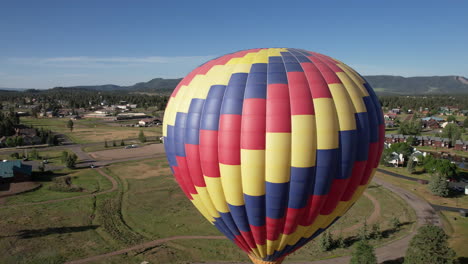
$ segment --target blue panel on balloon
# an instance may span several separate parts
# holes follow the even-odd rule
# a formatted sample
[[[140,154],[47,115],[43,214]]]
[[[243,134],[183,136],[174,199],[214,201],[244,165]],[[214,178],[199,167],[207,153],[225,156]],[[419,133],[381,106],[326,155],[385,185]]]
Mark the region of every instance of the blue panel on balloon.
[[[357,128],[357,142],[356,161],[366,161],[368,158],[369,144],[370,140],[369,135],[369,131],[368,127],[369,125],[368,114],[367,112],[364,112],[360,113],[356,113],[355,116]]]
[[[265,224],[265,197],[264,195],[260,196],[252,196],[244,194],[245,206],[247,212],[248,220],[250,225],[259,226],[264,226]]]
[[[339,135],[340,143],[339,141],[340,156],[339,165],[340,163],[339,170],[337,177],[339,179],[346,179],[350,177],[352,173],[352,168],[354,163],[357,150],[357,130],[349,130],[347,131],[339,131]]]
[[[378,140],[378,120],[374,104],[370,96],[367,96],[363,98],[368,114],[369,122],[370,138],[370,142],[377,142]]]
[[[231,77],[226,89],[221,108],[221,114],[229,114],[240,115],[242,114],[242,110],[244,98],[245,89],[248,73],[234,73]]]
[[[249,221],[248,221],[246,209],[244,205],[240,206],[236,206],[229,204],[228,205],[229,209],[231,213],[231,215],[237,226],[239,230],[245,232],[249,232],[250,230]]]
[[[267,81],[267,76],[266,69],[267,65],[265,64],[253,64],[251,70],[250,74],[248,75],[245,92],[245,99],[253,98],[257,98],[266,99]],[[263,65],[264,67],[265,72],[251,72],[255,69],[254,68],[255,65]],[[260,68],[260,66],[259,67],[256,68]]]
[[[323,195],[328,194],[332,182],[337,176],[338,169],[336,162],[338,159],[339,149],[318,149],[317,152],[317,158],[316,167],[315,180],[313,188],[313,195]]]
[[[298,209],[303,208],[306,206],[309,195],[312,189],[315,177],[315,167],[307,167],[303,168],[297,167],[291,167],[290,188],[288,206],[290,208]]]
[[[201,118],[201,126],[200,126],[202,130],[218,130],[219,126],[219,122],[220,110],[226,86],[222,85],[213,85],[210,89],[204,106]]]
[[[199,144],[199,134],[201,114],[205,100],[201,99],[192,99],[187,118],[187,122],[186,126],[184,139],[186,144],[190,144],[197,145]]]
[[[185,113],[178,112],[176,116],[175,127],[174,131],[175,133],[174,138],[175,152],[176,156],[182,157],[186,156],[185,152],[184,137],[185,127],[187,118],[187,114]]]
[[[289,182],[285,183],[276,183],[266,182],[266,216],[270,218],[277,219],[284,217],[287,206],[288,197],[289,191]]]

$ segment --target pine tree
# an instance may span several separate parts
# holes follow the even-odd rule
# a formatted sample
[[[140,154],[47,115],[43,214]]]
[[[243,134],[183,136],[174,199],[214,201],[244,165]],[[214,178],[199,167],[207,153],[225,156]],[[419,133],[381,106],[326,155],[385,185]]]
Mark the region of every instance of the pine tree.
[[[120,143],[120,146],[125,146],[125,143],[123,139],[122,139]]]
[[[320,238],[319,242],[319,246],[322,251],[325,252],[331,250],[331,249],[333,245],[333,239],[330,232],[328,230],[324,232],[323,233]]]
[[[138,137],[140,142],[143,143],[147,142],[146,141],[146,138],[143,131],[141,130],[140,129],[139,135]]]
[[[358,242],[356,247],[353,252],[351,257],[350,264],[377,264],[377,259],[375,255],[373,247],[365,240],[362,240]]]
[[[431,225],[420,227],[415,236],[411,240],[406,253],[404,264],[450,264],[455,263],[455,252],[448,246],[448,237],[445,233],[442,228]]]

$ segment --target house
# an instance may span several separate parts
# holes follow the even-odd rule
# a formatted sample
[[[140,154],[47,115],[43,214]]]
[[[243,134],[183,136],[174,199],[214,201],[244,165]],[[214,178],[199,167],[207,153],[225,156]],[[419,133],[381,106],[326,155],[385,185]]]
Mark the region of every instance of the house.
[[[468,151],[468,141],[456,140],[454,148],[455,150],[464,151]]]
[[[15,128],[16,136],[27,136],[32,137],[37,135],[37,130],[33,128],[29,128],[21,126],[22,127],[19,127]]]
[[[144,119],[141,119],[138,123],[139,126],[143,126],[143,127],[151,125],[154,123],[154,119],[152,118],[148,118]]]
[[[418,163],[421,162],[424,157],[426,157],[427,153],[426,152],[422,152],[418,150],[417,150],[413,152],[409,158]]]
[[[438,147],[442,147],[442,139],[439,137],[433,137],[432,140],[432,146],[438,148]]]
[[[0,162],[0,183],[12,182],[16,182],[27,181],[31,180],[32,168],[32,166],[23,164],[20,160],[15,160],[9,161],[5,160]]]
[[[449,149],[447,148],[450,148],[450,139],[446,138],[442,138],[441,140],[442,142],[441,147]]]
[[[403,165],[405,160],[403,156],[403,154],[399,154],[395,152],[392,152],[390,160],[389,159],[388,163],[394,165],[392,166],[398,167],[399,165]]]
[[[390,110],[390,112],[396,114],[400,114],[401,111],[400,108],[394,108]]]
[[[35,135],[33,136],[22,136],[23,138],[23,145],[32,145],[41,144],[42,142],[42,141],[41,137]]]
[[[398,114],[394,113],[391,112],[389,113],[384,114],[384,119],[387,120],[392,120],[396,119],[397,115]]]
[[[427,121],[423,120],[423,127],[432,129],[436,129],[440,128],[439,122],[434,119],[430,119]]]

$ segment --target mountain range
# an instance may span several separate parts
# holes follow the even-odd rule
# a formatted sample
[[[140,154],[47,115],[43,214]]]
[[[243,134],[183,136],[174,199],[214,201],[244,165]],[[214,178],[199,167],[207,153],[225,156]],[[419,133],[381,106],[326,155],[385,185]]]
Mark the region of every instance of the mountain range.
[[[364,77],[379,95],[420,95],[443,94],[468,94],[468,79],[460,76],[441,76],[419,77],[407,77],[387,75],[373,75]],[[102,91],[120,91],[139,92],[165,94],[170,94],[182,79],[170,79],[156,78],[146,82],[137,83],[131,86],[121,86],[109,84],[108,85],[78,86],[67,87],[65,88],[84,89]],[[0,88],[0,90],[12,90],[5,88]]]

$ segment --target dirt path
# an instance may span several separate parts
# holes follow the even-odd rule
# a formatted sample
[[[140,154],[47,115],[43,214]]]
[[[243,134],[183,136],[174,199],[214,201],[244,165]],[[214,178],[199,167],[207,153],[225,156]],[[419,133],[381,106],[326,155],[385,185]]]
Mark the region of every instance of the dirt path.
[[[111,192],[117,190],[118,185],[116,180],[103,171],[102,170],[101,168],[99,168],[95,169],[103,176],[107,178],[112,184],[112,188],[99,192],[91,194],[77,196],[65,198],[50,200],[38,202],[26,203],[21,204],[5,205],[0,205],[0,209],[2,207],[16,207],[20,206],[39,205],[46,204],[64,201],[79,199],[96,196],[99,195]]]
[[[366,196],[372,203],[374,207],[374,209],[372,213],[366,220],[367,220],[367,224],[372,224],[376,222],[380,216],[381,212],[381,206],[379,202],[371,195],[366,192],[364,192],[364,196]],[[356,223],[356,224],[347,228],[342,230],[343,233],[349,233],[354,231],[358,229],[363,226],[363,223]],[[336,234],[340,231],[335,231]]]
[[[150,248],[163,243],[174,240],[187,239],[214,239],[223,240],[228,238],[221,236],[175,236],[173,237],[165,238],[152,241],[142,244],[138,245],[128,248],[100,255],[90,257],[83,259],[66,262],[66,264],[74,264],[87,263],[92,261],[96,261],[103,258],[109,257],[126,253],[130,252],[130,251],[143,249]]]

